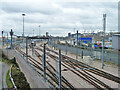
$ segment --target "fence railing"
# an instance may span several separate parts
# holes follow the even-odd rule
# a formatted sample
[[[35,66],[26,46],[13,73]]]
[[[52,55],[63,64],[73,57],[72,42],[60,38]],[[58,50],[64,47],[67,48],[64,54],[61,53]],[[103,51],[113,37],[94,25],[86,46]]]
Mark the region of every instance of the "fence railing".
[[[12,77],[11,72],[13,65],[11,65],[9,75],[12,83],[15,90],[17,90],[17,88]]]

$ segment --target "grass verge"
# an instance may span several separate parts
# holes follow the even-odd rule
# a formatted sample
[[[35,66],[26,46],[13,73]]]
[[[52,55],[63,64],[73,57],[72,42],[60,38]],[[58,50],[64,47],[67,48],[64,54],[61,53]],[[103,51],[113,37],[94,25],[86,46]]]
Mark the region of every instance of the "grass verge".
[[[6,81],[8,88],[13,88],[13,85],[10,79],[9,73],[10,71],[10,69],[9,69],[6,76]]]
[[[5,56],[7,55],[2,54],[2,59],[0,59],[0,61],[2,61],[4,63],[8,64],[9,66],[13,65],[11,72],[11,75],[15,84],[18,90],[19,89],[29,89],[30,90],[30,86],[26,79],[24,75],[20,70],[20,69],[16,61],[16,60],[15,56],[13,59],[9,59]],[[13,88],[13,85],[10,79],[9,73],[10,71],[10,69],[9,69],[6,76],[6,81],[8,88]]]

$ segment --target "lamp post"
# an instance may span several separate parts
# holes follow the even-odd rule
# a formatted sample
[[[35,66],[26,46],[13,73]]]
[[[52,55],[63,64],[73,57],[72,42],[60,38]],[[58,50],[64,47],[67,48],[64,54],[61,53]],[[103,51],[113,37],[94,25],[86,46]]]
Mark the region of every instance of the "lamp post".
[[[23,18],[23,44],[24,42],[24,18],[25,14],[22,14]]]
[[[40,24],[39,26],[39,38],[40,36]]]

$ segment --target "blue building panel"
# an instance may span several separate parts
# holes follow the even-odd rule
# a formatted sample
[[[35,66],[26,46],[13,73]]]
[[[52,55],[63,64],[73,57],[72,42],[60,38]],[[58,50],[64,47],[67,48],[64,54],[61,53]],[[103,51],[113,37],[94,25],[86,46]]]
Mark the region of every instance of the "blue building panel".
[[[94,47],[98,47],[98,45],[94,45]]]
[[[87,41],[82,41],[85,43],[87,43]]]
[[[78,40],[85,41],[92,41],[92,38],[84,37],[82,38],[78,38]]]

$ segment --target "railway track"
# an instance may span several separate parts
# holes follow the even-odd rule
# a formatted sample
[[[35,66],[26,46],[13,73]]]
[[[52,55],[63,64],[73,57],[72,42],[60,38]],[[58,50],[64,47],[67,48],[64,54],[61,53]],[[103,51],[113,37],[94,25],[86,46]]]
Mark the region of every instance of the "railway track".
[[[98,89],[103,90],[104,90],[103,87],[100,86],[103,86],[109,90],[112,90],[110,87],[102,82],[101,82],[95,78],[93,80],[93,77],[91,77],[85,74],[78,70],[77,71],[71,70],[74,74],[78,75],[78,76],[91,84]],[[62,65],[69,70],[71,68],[77,69],[73,66],[73,62],[72,64],[63,62]],[[47,55],[52,58],[54,60],[58,59],[58,57],[51,54]],[[35,48],[38,49],[41,51],[43,50],[39,48]],[[96,82],[98,83],[100,84],[96,84]],[[64,64],[63,65],[63,63],[64,63]]]
[[[46,63],[50,65],[49,66],[54,70],[52,71],[47,67],[46,66],[47,73],[46,74],[48,78],[50,78],[53,82],[54,80],[54,83],[56,84],[55,86],[49,79],[49,83],[56,88],[56,86],[57,85],[58,87],[59,85],[59,80],[58,82],[59,79],[57,75],[56,74],[55,70],[52,66],[52,64],[51,66],[48,62]],[[39,70],[43,72],[42,64],[33,58],[29,56],[28,55],[28,59],[30,62],[29,63]],[[61,85],[62,89],[67,89],[67,88],[71,89],[75,89],[62,75],[62,87]],[[39,54],[35,51],[36,56],[42,61],[42,56],[40,54],[38,55]],[[20,52],[22,55],[26,56],[26,54],[22,51],[20,49],[16,48],[16,50]],[[40,72],[37,71],[39,74],[43,76]],[[53,71],[54,71],[54,72],[53,73]]]
[[[71,88],[75,88],[65,79],[62,75],[62,83],[66,84],[66,86],[69,86]],[[46,61],[46,62],[51,69],[52,67],[52,70],[56,73],[58,73],[50,63]],[[35,53],[37,57],[38,55],[38,57],[42,62],[42,57],[35,49]],[[41,58],[40,59],[40,57],[41,57]]]
[[[90,69],[86,71],[88,71],[100,76],[101,76],[108,79],[120,84],[120,78],[118,77],[103,71],[96,68],[94,69]],[[71,60],[71,62],[74,62],[74,65],[79,68],[81,68],[78,66],[80,66],[84,68],[95,68],[84,63],[74,59],[62,54],[62,61],[65,62],[66,62],[67,59],[68,61]],[[58,55],[58,52],[55,52],[54,50],[47,48],[48,50]]]
[[[81,70],[85,73],[80,72],[82,71],[77,70],[78,73],[75,73],[77,72],[72,70],[72,72],[76,74],[88,82],[94,86],[99,89],[103,89],[103,87],[108,88],[106,89],[112,90],[112,88],[109,88],[111,87],[107,85],[93,76],[84,70]],[[72,58],[70,58],[64,55],[62,55],[62,62],[65,64],[62,64],[63,66],[69,69],[71,69],[66,66],[68,66],[72,68],[76,69],[77,66],[77,68],[81,68],[81,65],[82,67],[83,68],[94,68],[86,64],[82,63],[82,65],[81,64],[80,61],[78,66],[78,62],[75,62],[77,61],[73,59],[73,61],[71,62],[65,60],[67,59],[71,59],[72,60]],[[116,79],[110,78],[110,77],[114,76],[112,77],[119,78],[103,71],[99,70],[98,69],[99,73],[97,72],[96,74],[96,69],[88,69],[87,71],[91,72],[98,75],[111,80],[116,82],[119,83]],[[55,58],[59,58],[53,55],[49,54],[49,56],[55,60],[57,59]],[[47,48],[47,50],[51,51],[56,54],[58,55],[58,53],[54,51]],[[38,49],[42,51],[43,50],[37,47],[36,49]],[[83,77],[79,75],[82,74],[84,76],[86,77]],[[106,75],[108,76],[103,76]],[[101,75],[102,74],[104,75]],[[97,83],[99,84],[96,84]]]
[[[101,81],[93,76],[94,75],[89,74],[92,73],[98,75],[113,81],[120,84],[120,81],[119,77],[117,77],[108,73],[105,72],[96,68],[95,69],[91,69],[81,70],[82,71],[78,70],[74,71],[75,70],[71,70],[73,73],[77,75],[91,84],[95,87],[101,90],[104,88],[108,89],[109,90],[113,90],[112,88]],[[72,69],[71,68],[75,69],[82,68],[95,68],[88,65],[76,60],[65,55],[62,55],[62,65],[68,70]],[[48,71],[47,75],[49,78],[57,84],[60,82],[56,81],[57,79],[58,81],[58,78],[55,73],[56,73],[56,71],[49,62],[46,62],[51,69],[52,67],[52,72],[47,66],[47,71]],[[29,59],[36,68],[41,70],[43,73],[43,69],[41,67],[40,69],[40,64],[42,67],[42,64],[41,64],[37,61],[31,57],[29,55]],[[62,76],[62,81],[64,84],[63,83],[62,88],[66,88],[67,86],[71,88],[71,89],[75,88],[63,77]],[[48,56],[52,58],[52,59],[56,61],[57,58],[58,60],[58,52],[56,52],[53,50],[47,47],[46,49],[54,53],[55,54],[57,55],[55,55],[49,54]],[[42,57],[35,49],[35,53],[38,58],[42,61]],[[40,48],[38,47],[34,48],[43,52],[44,51]],[[53,83],[49,81],[50,84],[55,87],[55,85],[53,84],[51,84]],[[18,51],[20,52],[25,56],[25,52],[24,54],[22,51]],[[49,72],[51,75],[48,74]],[[89,72],[91,73],[88,73]]]

